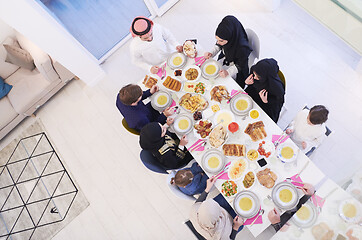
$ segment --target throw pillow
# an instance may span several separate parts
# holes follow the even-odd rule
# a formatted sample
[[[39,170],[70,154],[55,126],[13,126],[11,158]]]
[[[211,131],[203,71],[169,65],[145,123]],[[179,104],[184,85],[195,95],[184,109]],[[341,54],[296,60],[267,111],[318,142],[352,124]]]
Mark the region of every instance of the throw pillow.
[[[4,81],[0,76],[0,99],[7,95],[9,93],[13,86],[8,84],[4,82]]]
[[[25,50],[20,48],[20,47],[13,45],[4,44],[4,48],[6,49],[7,53],[7,57],[5,61],[9,63],[11,63],[20,67],[26,68],[27,69],[32,70],[35,68],[34,61],[30,53]]]

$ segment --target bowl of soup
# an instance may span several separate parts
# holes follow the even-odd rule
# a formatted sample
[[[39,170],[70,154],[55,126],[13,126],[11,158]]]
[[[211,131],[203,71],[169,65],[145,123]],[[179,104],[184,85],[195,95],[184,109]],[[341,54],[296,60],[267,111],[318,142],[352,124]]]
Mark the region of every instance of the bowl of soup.
[[[273,188],[271,196],[273,201],[276,206],[280,208],[285,210],[289,210],[293,208],[297,205],[298,201],[298,192],[295,186],[292,184],[288,182],[281,182],[277,184],[276,184]]]
[[[246,190],[240,192],[235,196],[233,204],[234,208],[238,215],[239,215],[244,218],[251,218],[255,216],[259,212],[260,208],[260,201],[256,194],[250,191]]]
[[[202,157],[201,164],[203,168],[206,172],[214,174],[219,172],[224,168],[225,164],[225,158],[221,151],[220,151],[216,149],[209,149],[204,153]]]
[[[230,108],[233,113],[240,116],[243,116],[247,115],[252,108],[253,106],[253,102],[250,96],[246,94],[240,93],[239,93],[231,99],[230,104]]]

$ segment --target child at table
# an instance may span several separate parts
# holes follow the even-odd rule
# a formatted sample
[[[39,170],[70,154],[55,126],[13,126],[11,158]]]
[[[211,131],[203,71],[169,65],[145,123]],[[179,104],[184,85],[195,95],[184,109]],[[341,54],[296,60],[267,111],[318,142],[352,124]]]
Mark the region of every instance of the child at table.
[[[308,110],[309,109],[304,109],[298,113],[294,120],[293,120],[285,132],[290,135],[291,139],[296,143],[296,145],[306,153],[314,147],[318,146],[322,141],[325,135],[326,128],[324,123],[327,121],[329,112],[324,105],[317,105]]]
[[[123,116],[130,127],[139,131],[142,127],[151,122],[156,121],[164,124],[167,118],[173,114],[173,109],[167,108],[160,114],[159,112],[152,108],[151,103],[145,104],[142,101],[150,96],[159,90],[157,85],[152,86],[149,90],[143,92],[140,86],[132,84],[128,84],[122,88],[119,92],[117,96],[116,103],[117,108]]]
[[[180,190],[182,192],[188,195],[200,194],[201,193],[205,190],[208,177],[207,176],[203,171],[201,167],[196,163],[196,162],[192,164],[191,168],[187,168],[177,171],[177,172],[173,178],[172,178],[170,183],[176,185]]]

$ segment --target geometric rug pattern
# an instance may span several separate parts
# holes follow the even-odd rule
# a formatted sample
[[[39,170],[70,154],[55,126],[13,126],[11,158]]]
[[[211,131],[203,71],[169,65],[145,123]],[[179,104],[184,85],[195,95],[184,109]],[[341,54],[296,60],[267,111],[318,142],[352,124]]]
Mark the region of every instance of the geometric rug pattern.
[[[0,163],[0,239],[7,239],[20,240],[33,239],[36,230],[43,227],[63,221],[67,215],[78,193],[78,189],[71,178],[49,140],[46,134],[43,132],[27,137],[21,138],[16,145],[8,160],[4,163]]]

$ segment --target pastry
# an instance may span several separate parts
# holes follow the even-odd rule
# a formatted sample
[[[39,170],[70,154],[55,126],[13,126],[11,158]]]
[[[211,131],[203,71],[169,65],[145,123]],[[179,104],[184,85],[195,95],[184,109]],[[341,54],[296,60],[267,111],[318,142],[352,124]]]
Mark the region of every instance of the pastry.
[[[177,80],[172,78],[169,76],[168,75],[166,79],[163,83],[164,86],[169,89],[175,91],[180,91],[181,87],[181,82]]]
[[[272,188],[274,185],[277,178],[277,175],[268,168],[264,169],[265,170],[260,171],[256,174],[259,182],[262,185],[268,188]]]
[[[143,81],[143,83],[147,88],[151,88],[153,85],[157,84],[158,80],[155,78],[151,77],[147,75],[146,75]]]
[[[231,99],[230,98],[229,92],[227,90],[225,86],[223,86],[219,85],[221,86],[216,86],[210,91],[211,99],[212,100],[214,100],[220,102],[224,99],[227,100]]]
[[[267,138],[267,134],[264,127],[265,127],[263,122],[261,121],[256,122],[251,124],[248,124],[247,128],[245,129],[244,133],[248,134],[254,142],[265,138],[266,136]]]
[[[241,156],[245,156],[245,152],[246,150],[244,145],[236,144],[225,144],[224,146],[223,144],[223,149],[224,155],[229,156],[236,156],[240,157]]]

